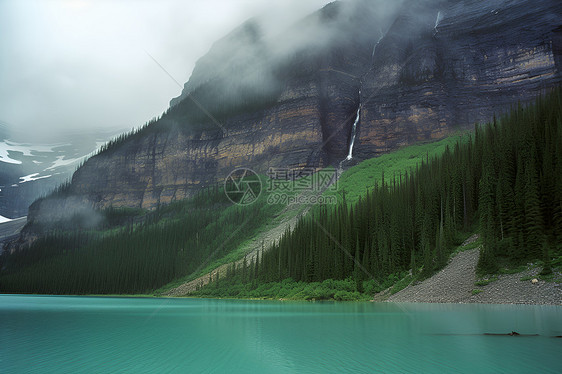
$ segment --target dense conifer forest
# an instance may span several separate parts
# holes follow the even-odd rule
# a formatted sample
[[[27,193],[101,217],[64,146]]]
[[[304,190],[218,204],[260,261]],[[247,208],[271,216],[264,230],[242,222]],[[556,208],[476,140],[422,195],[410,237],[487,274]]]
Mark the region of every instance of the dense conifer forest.
[[[412,276],[426,277],[445,265],[451,253],[465,237],[475,232],[480,233],[483,242],[479,265],[480,273],[493,273],[501,266],[513,266],[535,260],[545,263],[543,272],[549,272],[551,258],[562,251],[562,94],[559,88],[528,107],[518,106],[499,119],[485,125],[477,125],[471,134],[435,157],[428,157],[411,171],[381,177],[357,200],[349,203],[344,196],[337,206],[318,206],[307,215],[272,248],[264,248],[255,261],[248,261],[245,267],[232,267],[226,278],[218,279],[195,294],[205,296],[276,297],[280,285],[302,288],[297,298],[305,298],[313,285],[331,290],[327,298],[356,299],[394,284],[411,272]],[[126,294],[149,293],[171,282],[200,272],[211,259],[219,259],[235,250],[281,210],[281,206],[268,204],[266,193],[250,206],[231,205],[220,186],[216,186],[203,191],[194,198],[162,207],[154,212],[111,209],[101,212],[104,224],[94,229],[52,229],[30,247],[1,257],[0,292],[71,294]],[[64,186],[54,194],[69,193]]]
[[[373,283],[379,285],[389,277],[411,269],[414,275],[428,276],[445,265],[452,251],[466,235],[475,231],[481,234],[483,244],[478,269],[480,273],[495,273],[499,266],[513,266],[537,259],[545,263],[543,272],[549,273],[551,257],[561,251],[562,243],[562,97],[559,88],[528,107],[517,106],[500,119],[484,125],[477,125],[467,142],[460,141],[452,148],[448,147],[441,156],[428,159],[411,172],[392,176],[391,182],[378,182],[355,204],[340,203],[336,208],[322,206],[300,221],[292,232],[287,232],[277,245],[265,252],[246,270],[232,268],[229,279],[220,280],[199,291],[198,295],[229,296],[250,295],[259,285],[288,279],[292,282],[323,282],[327,280],[353,280],[356,285],[355,291],[362,292]]]
[[[92,294],[126,294],[149,293],[176,279],[186,276],[202,269],[211,262],[220,258],[233,251],[281,207],[266,203],[265,196],[251,205],[245,206],[232,205],[220,187],[214,186],[203,191],[191,199],[166,206],[150,213],[127,209],[111,209],[100,212],[104,217],[97,229],[51,230],[29,247],[11,255],[6,254],[0,258],[3,271],[0,275],[0,292],[9,293]]]

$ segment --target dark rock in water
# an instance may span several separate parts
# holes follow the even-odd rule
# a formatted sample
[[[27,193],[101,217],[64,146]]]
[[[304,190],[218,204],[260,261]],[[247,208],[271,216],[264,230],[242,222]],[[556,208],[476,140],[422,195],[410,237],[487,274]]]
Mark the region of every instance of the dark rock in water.
[[[514,331],[512,331],[512,332],[504,334],[496,333],[485,333],[482,335],[491,336],[519,336],[528,337],[539,336],[539,334],[521,334]]]

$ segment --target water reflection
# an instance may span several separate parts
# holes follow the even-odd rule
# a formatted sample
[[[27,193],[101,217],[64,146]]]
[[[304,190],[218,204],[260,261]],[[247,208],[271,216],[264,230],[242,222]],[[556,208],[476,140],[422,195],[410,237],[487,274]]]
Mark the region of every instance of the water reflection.
[[[558,358],[562,345],[562,339],[552,339],[553,335],[562,335],[562,308],[546,306],[360,303],[245,301],[229,300],[92,298],[72,297],[0,296],[0,366],[11,372],[25,372],[32,368],[36,372],[208,372],[311,373],[378,372],[562,372],[562,364]],[[539,334],[535,337],[483,335],[504,333]]]

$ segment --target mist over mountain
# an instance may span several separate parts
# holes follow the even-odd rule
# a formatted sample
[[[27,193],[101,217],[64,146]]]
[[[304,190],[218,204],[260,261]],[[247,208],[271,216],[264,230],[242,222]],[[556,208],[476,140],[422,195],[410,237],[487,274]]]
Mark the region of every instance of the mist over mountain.
[[[211,44],[250,17],[267,18],[267,31],[273,33],[325,4],[329,0],[287,1],[273,3],[263,0],[210,0],[203,2],[176,0],[164,0],[156,2],[67,0],[41,1],[3,0],[0,4],[0,48],[3,52],[0,68],[3,83],[0,87],[0,121],[10,125],[13,141],[33,143],[56,143],[59,135],[69,131],[104,129],[118,129],[124,131],[142,124],[164,111],[171,97],[177,96],[181,89],[175,81],[169,78],[150,57],[154,57],[176,80],[182,83],[187,80],[197,59],[207,52]]]
[[[506,109],[514,102],[533,100],[542,90],[560,83],[560,34],[557,28],[561,23],[562,7],[557,1],[545,1],[532,5],[528,0],[487,2],[471,1],[400,1],[389,7],[385,2],[357,1],[332,3],[278,34],[263,38],[259,22],[250,20],[213,45],[208,54],[199,60],[181,96],[172,101],[172,107],[158,120],[135,135],[88,161],[75,173],[69,192],[98,207],[119,206],[150,208],[189,196],[200,187],[218,182],[235,168],[245,166],[264,173],[269,167],[320,167],[338,163],[349,154],[353,130],[355,135],[353,153],[355,161],[375,156],[408,144],[442,138],[451,132],[472,127],[475,122],[489,120],[493,114]]]
[[[29,222],[37,223],[69,219],[76,213],[119,207],[151,210],[192,196],[203,188],[221,182],[235,168],[246,167],[265,174],[269,168],[318,169],[331,165],[346,167],[410,144],[441,139],[457,131],[472,128],[475,123],[489,120],[518,102],[525,103],[535,99],[537,95],[561,83],[562,4],[556,1],[500,0],[485,3],[469,0],[392,2],[357,0],[331,3],[281,31],[270,29],[258,19],[250,19],[216,42],[197,63],[180,96],[172,99],[170,108],[147,125],[110,143],[98,154],[90,158],[73,174],[71,182],[54,198],[39,199],[30,207]]]
[[[183,86],[157,57],[146,53],[161,73],[183,90],[161,115],[104,143],[31,144],[7,138],[0,144],[0,162],[18,168],[10,191],[42,185],[79,163],[70,180],[30,204],[27,218],[2,224],[3,243],[0,258],[0,291],[64,294],[142,294],[176,296],[290,298],[313,300],[378,300],[424,278],[431,283],[445,272],[450,258],[460,251],[471,250],[461,273],[450,267],[438,301],[475,301],[480,289],[471,288],[499,280],[494,274],[527,270],[551,280],[560,279],[562,216],[561,163],[562,4],[558,1],[498,0],[487,2],[469,0],[385,1],[354,0],[333,2],[295,22],[269,23],[259,16],[245,21],[214,43],[195,64],[189,80]],[[540,297],[529,296],[538,279],[525,287],[518,281],[532,273],[520,273],[510,283],[509,298],[490,297],[489,301],[559,303],[560,290],[550,286]],[[87,158],[82,150],[100,147]]]
[[[179,84],[174,81],[187,79],[197,59],[208,50],[211,43],[236,25],[251,17],[261,19],[262,32],[268,35],[276,34],[298,19],[324,4],[323,0],[303,2],[294,1],[272,4],[259,0],[237,2],[213,0],[204,4],[172,0],[155,3],[143,2],[131,7],[131,3],[71,1],[34,2],[32,7],[24,2],[8,0],[0,3],[0,48],[5,52],[0,64],[0,74],[3,78],[0,93],[0,213],[10,217],[25,216],[30,203],[67,180],[83,160],[111,138],[141,125],[167,108],[168,100],[180,91]]]

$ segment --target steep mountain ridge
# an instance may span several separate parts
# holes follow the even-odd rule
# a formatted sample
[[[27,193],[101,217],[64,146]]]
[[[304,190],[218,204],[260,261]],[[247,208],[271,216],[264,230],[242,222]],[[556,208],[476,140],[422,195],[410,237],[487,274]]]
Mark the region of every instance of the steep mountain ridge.
[[[471,127],[475,122],[489,120],[494,113],[518,101],[529,102],[540,92],[561,83],[562,4],[557,1],[504,0],[483,3],[471,1],[406,1],[392,10],[377,8],[367,1],[330,4],[275,40],[284,46],[293,39],[300,47],[287,50],[280,56],[271,42],[260,39],[259,28],[250,22],[221,43],[244,47],[250,57],[238,53],[227,63],[213,60],[223,58],[219,42],[197,65],[181,96],[172,101],[172,107],[160,120],[116,146],[91,158],[76,171],[62,203],[59,198],[39,200],[30,207],[29,220],[38,222],[65,216],[68,208],[82,205],[95,208],[121,206],[151,209],[192,195],[194,191],[223,179],[235,168],[248,167],[263,173],[270,167],[304,167],[319,168],[342,161],[348,154],[352,129],[357,112],[361,107],[353,153],[354,159],[366,159],[411,143],[442,138],[455,129]],[[202,113],[198,106],[204,107],[208,113]]]

